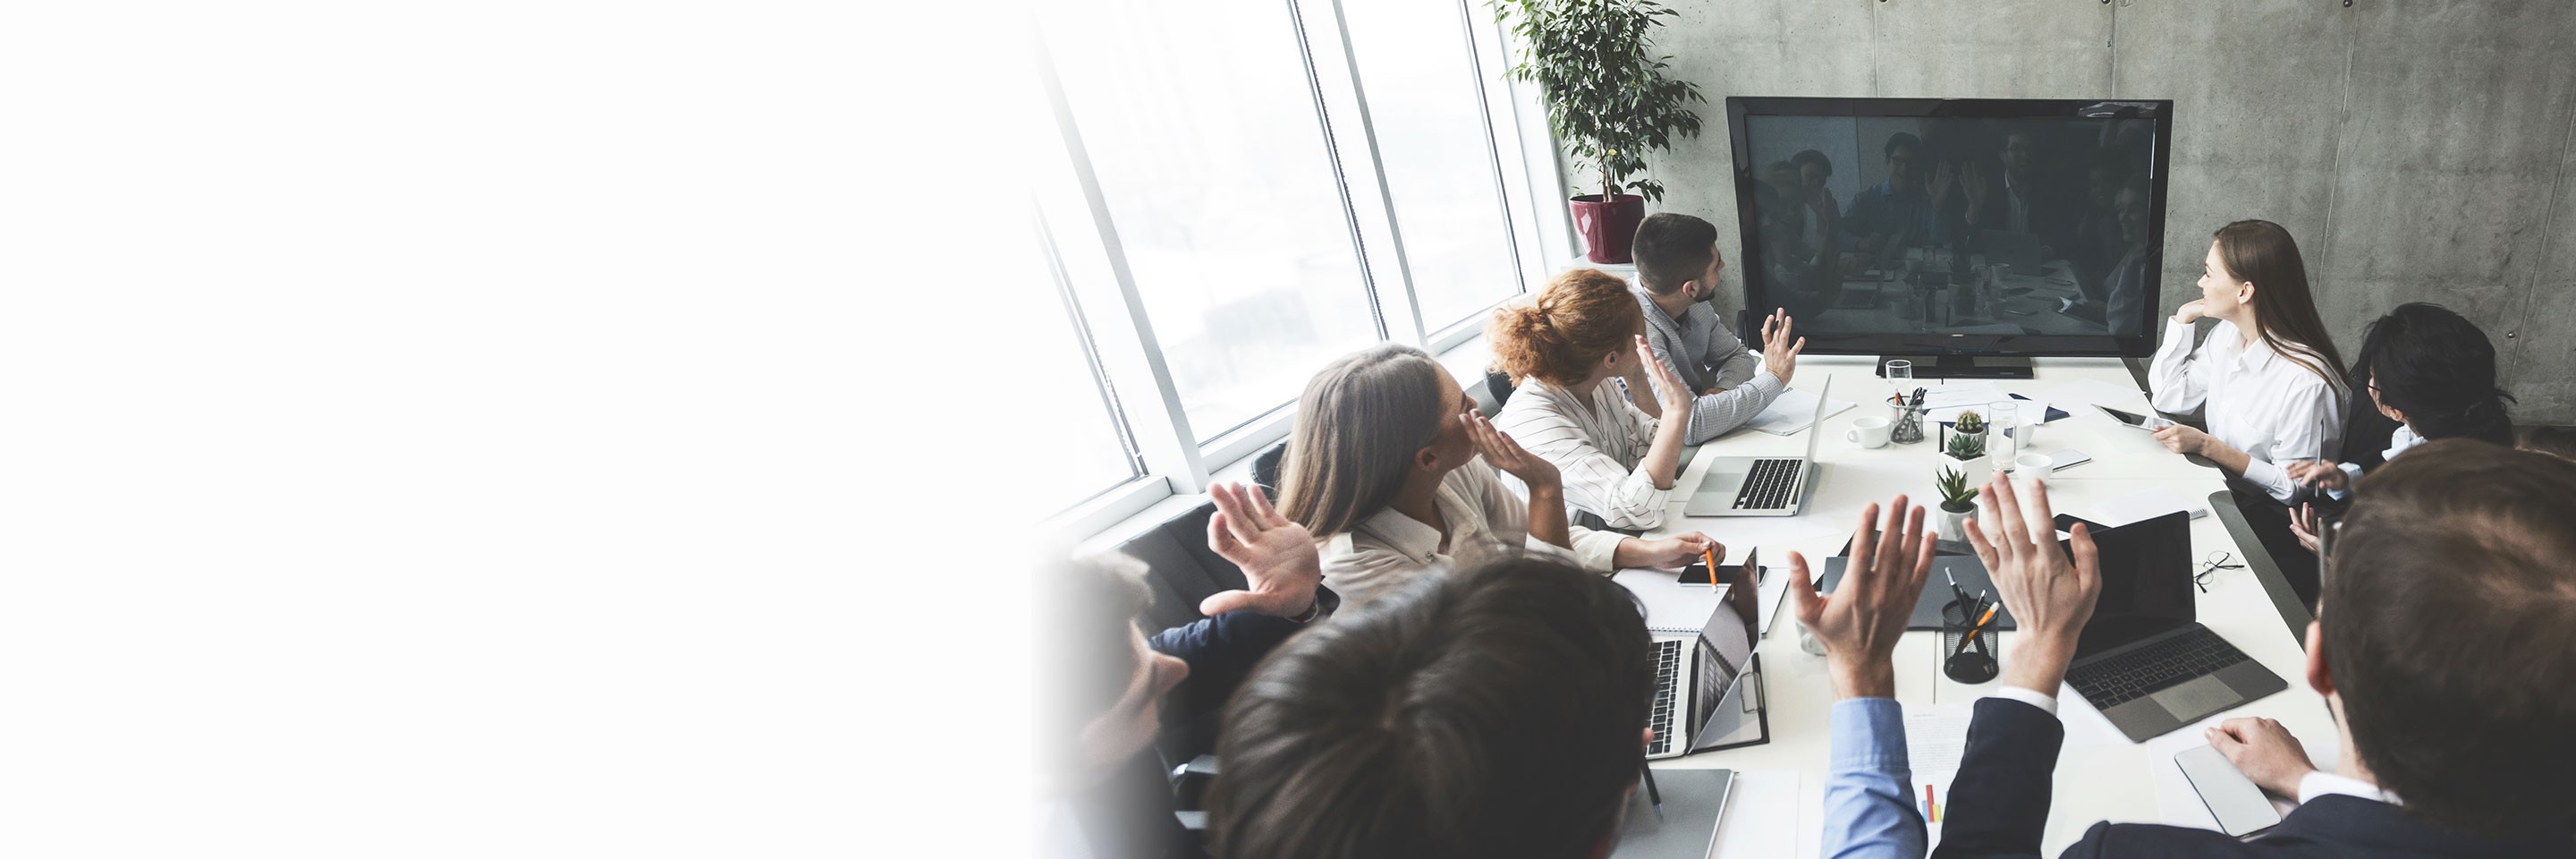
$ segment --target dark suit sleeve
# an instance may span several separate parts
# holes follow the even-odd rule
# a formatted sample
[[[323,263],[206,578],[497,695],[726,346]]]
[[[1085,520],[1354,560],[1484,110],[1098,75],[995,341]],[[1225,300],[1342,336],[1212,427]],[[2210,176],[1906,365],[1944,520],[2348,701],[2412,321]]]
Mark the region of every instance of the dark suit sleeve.
[[[1950,792],[1950,804],[1943,818],[1943,832],[1933,857],[2037,857],[2050,805],[2053,773],[2062,743],[2064,727],[2054,716],[2026,703],[2002,698],[1986,698],[1976,702],[1964,754]]]
[[[1154,651],[1184,660],[1191,667],[1186,690],[1194,712],[1214,712],[1266,654],[1304,625],[1283,618],[1247,611],[1230,612],[1166,630],[1152,637],[1148,643]]]

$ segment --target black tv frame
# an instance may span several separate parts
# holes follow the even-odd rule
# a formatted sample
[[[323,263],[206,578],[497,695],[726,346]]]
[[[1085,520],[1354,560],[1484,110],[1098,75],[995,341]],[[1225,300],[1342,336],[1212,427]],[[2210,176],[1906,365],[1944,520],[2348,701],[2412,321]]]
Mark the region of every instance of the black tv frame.
[[[2155,122],[2149,175],[2152,248],[2164,248],[2173,100],[1848,98],[1729,96],[1725,100],[1734,171],[1742,272],[1764,272],[1758,216],[1753,209],[1755,172],[1745,119],[1752,116],[2016,119],[2149,119]],[[1798,331],[1808,342],[1806,353],[1916,358],[1917,376],[1955,375],[2028,376],[2027,357],[2145,357],[2153,354],[2158,344],[2156,320],[2160,307],[2161,265],[2149,265],[2143,334],[2131,335],[1982,335],[1903,333],[1832,334]],[[1747,310],[1770,307],[1760,276],[1744,276]],[[1760,312],[1747,312],[1740,321],[1740,335],[1746,343],[1758,342]]]

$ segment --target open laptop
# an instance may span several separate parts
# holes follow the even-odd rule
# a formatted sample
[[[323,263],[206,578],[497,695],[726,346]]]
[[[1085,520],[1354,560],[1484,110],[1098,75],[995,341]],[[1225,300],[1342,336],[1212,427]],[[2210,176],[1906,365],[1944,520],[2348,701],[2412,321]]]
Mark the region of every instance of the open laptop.
[[[2082,632],[2065,680],[2130,739],[2142,742],[2222,711],[2287,688],[2287,682],[2196,621],[2188,512],[2176,512],[2094,533],[2103,577],[2095,611]]]
[[[1732,575],[1727,596],[1695,635],[1655,634],[1656,686],[1648,721],[1656,736],[1647,750],[1647,758],[1667,758],[1738,744],[1743,734],[1740,715],[1747,690],[1738,687],[1753,658],[1752,639],[1758,611],[1756,581],[1757,561],[1751,553],[1741,567],[1713,572],[1717,575]]]
[[[1749,516],[1796,516],[1810,492],[1817,469],[1814,462],[1817,439],[1823,434],[1820,424],[1829,403],[1831,376],[1817,395],[1816,412],[1807,428],[1808,446],[1805,456],[1794,458],[1731,456],[1715,458],[1686,506],[1684,515],[1694,517]]]

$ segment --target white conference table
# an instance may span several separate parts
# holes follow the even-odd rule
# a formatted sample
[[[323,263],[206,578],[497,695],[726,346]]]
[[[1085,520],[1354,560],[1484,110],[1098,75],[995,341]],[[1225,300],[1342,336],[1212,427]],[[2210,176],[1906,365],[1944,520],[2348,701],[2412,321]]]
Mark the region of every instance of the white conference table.
[[[2096,821],[2167,823],[2217,828],[2172,761],[2175,753],[2203,744],[2201,728],[2228,718],[2260,715],[2278,720],[2300,739],[2320,768],[2334,769],[2339,739],[2323,700],[2306,686],[2303,643],[2288,632],[2251,567],[2217,572],[2197,599],[2197,620],[2289,682],[2289,688],[2140,744],[2131,742],[2070,688],[2059,690],[2060,716],[2067,727],[2042,854],[2054,857]],[[1786,575],[1789,550],[1801,552],[1817,576],[1850,536],[1864,505],[1905,494],[1917,503],[1938,502],[1931,478],[1939,458],[1928,419],[1926,442],[1865,450],[1844,437],[1856,417],[1887,415],[1888,384],[1875,376],[1873,358],[1811,355],[1799,360],[1791,387],[1813,392],[1832,376],[1831,398],[1859,404],[1824,420],[1816,454],[1821,466],[1815,491],[1799,516],[1779,518],[1688,518],[1681,511],[1713,458],[1726,455],[1797,455],[1809,443],[1805,432],[1784,437],[1743,429],[1707,443],[1680,477],[1662,536],[1692,529],[1711,535],[1737,560],[1752,546],[1775,575]],[[1769,743],[1657,761],[1659,767],[1795,772],[1798,778],[1797,856],[1819,855],[1832,697],[1823,658],[1802,651],[1793,606],[1784,600],[1779,617],[1758,643],[1768,703]],[[2042,426],[2027,452],[2050,453],[2076,447],[2094,460],[2048,476],[2053,510],[2099,522],[2102,502],[2142,489],[2163,488],[2203,508],[2210,494],[2224,488],[2221,473],[2166,450],[2147,435],[2089,409],[2069,409],[2070,416]],[[1908,632],[1895,652],[1898,700],[1907,706],[1969,704],[2001,682],[1971,686],[1951,681],[1939,671],[1939,632]],[[2147,414],[2146,398],[2119,359],[2040,359],[2032,380],[1951,380],[1948,385],[1984,384],[2032,397],[2066,382],[2093,378],[2132,393],[2133,400],[2101,404]],[[2214,512],[2191,522],[2194,566],[2215,551],[2229,551],[2239,564],[2260,546],[2238,547]],[[2015,633],[2001,633],[1999,658],[2009,665]],[[1939,390],[1943,380],[1917,380],[1916,385]]]

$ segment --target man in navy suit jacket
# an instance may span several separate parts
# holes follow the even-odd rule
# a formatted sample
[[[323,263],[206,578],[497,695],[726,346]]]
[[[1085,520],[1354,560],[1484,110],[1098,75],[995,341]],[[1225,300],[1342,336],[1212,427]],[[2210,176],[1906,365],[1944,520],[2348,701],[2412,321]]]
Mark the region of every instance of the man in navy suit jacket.
[[[2157,825],[2097,823],[2063,856],[2576,856],[2576,651],[2576,479],[2576,463],[2463,439],[2429,443],[2366,479],[2370,489],[2346,516],[2316,620],[2307,633],[2307,679],[2337,717],[2347,776],[2318,773],[2288,734],[2266,720],[2238,719],[2210,730],[2210,740],[2266,791],[2303,801],[2283,822],[2248,842],[2211,831]],[[2101,585],[2092,540],[2080,525],[2072,537],[2073,559],[2057,548],[2044,485],[2022,499],[2000,478],[1981,492],[1982,522],[2000,526],[1992,534],[1971,522],[1970,537],[2017,622],[2019,639],[2003,679],[2005,693],[1978,702],[1935,857],[2036,856],[2047,816],[2051,777],[2063,736],[2053,698]],[[1866,826],[1868,815],[1897,820],[1915,814],[1909,796],[1879,793],[1866,802],[1828,806],[1827,845],[1830,855],[1921,856],[1922,826]],[[1902,626],[1905,612],[1861,612],[1835,637],[1818,630],[1833,662],[1836,644],[1867,640],[1874,625]],[[1875,732],[1854,742],[1893,749],[1892,768],[1905,766],[1901,737]],[[1872,749],[1844,749],[1838,732],[1835,760],[1874,760]],[[1819,599],[1798,588],[1802,620]]]

